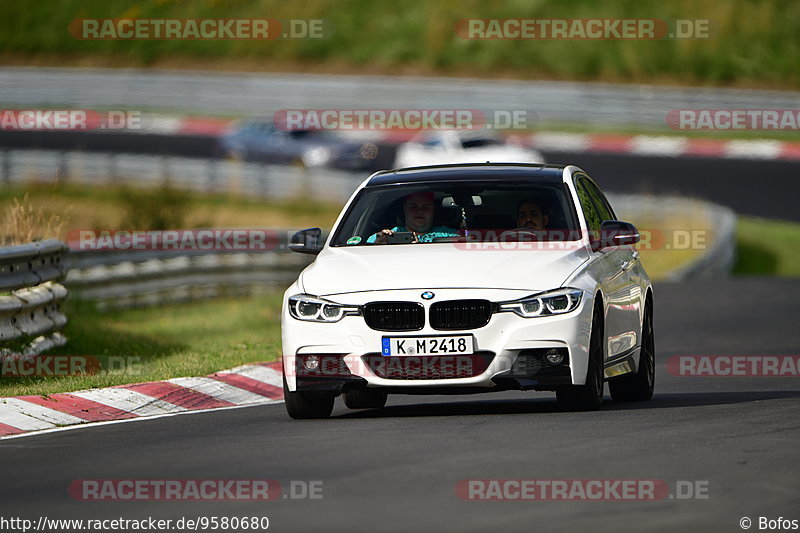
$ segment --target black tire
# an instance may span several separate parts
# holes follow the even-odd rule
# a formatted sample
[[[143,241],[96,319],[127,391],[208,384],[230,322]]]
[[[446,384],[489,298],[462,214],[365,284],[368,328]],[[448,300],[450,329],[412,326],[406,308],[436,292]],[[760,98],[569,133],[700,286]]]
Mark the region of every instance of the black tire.
[[[655,348],[653,328],[653,319],[652,304],[648,302],[644,314],[642,328],[642,344],[639,362],[639,368],[635,374],[628,375],[609,381],[609,391],[614,401],[646,401],[651,399],[653,395],[655,378]]]
[[[387,399],[387,393],[373,389],[355,389],[343,393],[344,402],[347,407],[351,409],[380,409],[385,406]]]
[[[335,398],[333,394],[314,392],[301,392],[299,391],[289,392],[285,376],[283,378],[283,388],[286,411],[291,418],[296,419],[313,419],[328,418],[332,412]]]
[[[603,360],[603,347],[604,331],[602,313],[602,307],[596,307],[593,314],[592,325],[590,336],[589,358],[586,381],[585,385],[574,385],[558,389],[556,393],[558,402],[566,409],[574,411],[591,411],[599,409],[603,399],[604,385]]]

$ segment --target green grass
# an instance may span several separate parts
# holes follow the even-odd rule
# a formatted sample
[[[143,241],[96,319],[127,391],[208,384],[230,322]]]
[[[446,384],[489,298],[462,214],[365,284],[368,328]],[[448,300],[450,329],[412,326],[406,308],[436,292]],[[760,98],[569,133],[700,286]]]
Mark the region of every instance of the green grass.
[[[74,186],[67,184],[48,185],[32,183],[27,185],[13,185],[0,187],[0,212],[27,195],[27,203],[42,211],[45,218],[55,215],[67,218],[59,238],[65,238],[70,230],[91,229],[138,228],[146,229],[159,220],[166,220],[181,228],[208,227],[229,228],[233,227],[276,228],[328,227],[332,226],[341,208],[341,204],[311,201],[304,199],[276,200],[240,197],[226,194],[205,194],[173,190],[166,194],[160,189],[129,189],[112,186]]]
[[[569,79],[638,82],[797,88],[800,78],[800,3],[793,0],[729,0],[722,2],[640,0],[628,1],[559,0],[488,2],[477,0],[408,0],[401,2],[390,0],[307,0],[301,3],[272,0],[246,0],[223,2],[216,0],[188,0],[180,2],[157,0],[63,0],[42,6],[28,2],[0,2],[0,59],[8,63],[63,64],[126,66],[165,66],[251,70],[290,70],[461,75],[547,79]],[[77,40],[66,31],[71,20],[82,18],[202,18],[323,18],[336,29],[329,39],[196,41],[190,40]],[[713,37],[706,39],[654,40],[464,40],[455,35],[454,24],[464,18],[621,18],[710,19]]]
[[[747,217],[739,217],[737,227],[737,260],[734,270],[734,274],[751,275],[768,275],[786,277],[800,277],[800,224],[791,222],[776,221]]]
[[[90,302],[68,301],[64,311],[70,320],[64,332],[70,342],[65,346],[48,353],[55,355],[78,355],[96,357],[102,370],[96,374],[42,378],[0,378],[0,397],[34,394],[48,394],[187,376],[201,376],[246,363],[277,360],[280,356],[280,309],[281,295],[276,292],[268,295],[130,310],[98,312]]]

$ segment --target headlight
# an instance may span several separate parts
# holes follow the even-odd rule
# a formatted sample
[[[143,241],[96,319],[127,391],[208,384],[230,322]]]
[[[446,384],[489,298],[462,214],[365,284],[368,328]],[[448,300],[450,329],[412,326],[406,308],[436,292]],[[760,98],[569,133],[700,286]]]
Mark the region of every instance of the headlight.
[[[332,159],[333,155],[329,148],[322,146],[318,146],[307,151],[303,156],[303,160],[306,165],[310,167],[316,167],[325,165]]]
[[[342,305],[309,295],[305,294],[291,296],[288,300],[288,309],[291,316],[299,320],[318,322],[336,322],[348,315],[356,315],[360,314],[360,308],[357,306],[352,306]]]
[[[371,160],[375,159],[378,154],[378,148],[376,144],[372,143],[366,143],[361,146],[359,150],[360,156],[364,159]]]
[[[550,316],[568,313],[576,309],[580,303],[583,295],[583,291],[579,289],[569,288],[564,288],[527,297],[522,299],[509,302],[501,302],[499,305],[499,312],[512,312],[524,318],[529,318],[543,316]]]

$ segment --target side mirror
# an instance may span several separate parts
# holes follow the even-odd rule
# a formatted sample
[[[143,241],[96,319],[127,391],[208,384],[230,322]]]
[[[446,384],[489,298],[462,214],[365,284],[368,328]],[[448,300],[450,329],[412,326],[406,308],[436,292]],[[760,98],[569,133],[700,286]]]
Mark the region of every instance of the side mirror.
[[[637,244],[640,240],[640,234],[633,224],[626,222],[614,220],[602,221],[599,239],[592,241],[592,248],[594,251],[621,246]]]
[[[301,253],[314,254],[319,254],[323,246],[321,236],[323,231],[319,228],[310,228],[296,232],[291,238],[288,246],[290,250]]]

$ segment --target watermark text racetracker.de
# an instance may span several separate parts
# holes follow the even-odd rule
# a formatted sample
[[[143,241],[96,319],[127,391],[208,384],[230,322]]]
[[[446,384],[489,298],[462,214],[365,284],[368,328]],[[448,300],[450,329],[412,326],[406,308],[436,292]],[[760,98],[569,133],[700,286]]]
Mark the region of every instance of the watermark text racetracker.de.
[[[495,19],[474,18],[458,20],[454,29],[457,36],[463,39],[558,40],[639,40],[684,39],[705,39],[711,37],[711,21],[707,19],[639,19],[597,18],[575,19],[542,18],[530,19],[517,18]]]
[[[510,229],[470,229],[465,236],[455,238],[455,249],[469,251],[479,251],[496,250],[500,251],[517,250],[562,250],[582,248],[584,237],[606,249],[617,247],[615,239],[618,233],[613,231],[603,232],[591,231],[585,232],[573,229],[561,230],[556,229],[536,230],[525,228]],[[638,229],[639,241],[633,245],[637,250],[652,251],[671,251],[706,250],[714,241],[714,231],[702,229]]]
[[[797,131],[800,127],[800,109],[674,109],[668,112],[665,118],[665,122],[670,128],[678,130],[707,131]]]
[[[81,501],[263,501],[288,500],[322,500],[324,485],[322,480],[296,480],[282,481],[271,479],[76,479],[69,484],[68,493],[73,499]]]
[[[142,18],[120,18],[118,19],[76,19],[71,22],[68,29],[71,36],[80,40],[265,40],[288,39],[324,39],[333,35],[333,24],[325,19],[282,19],[264,18],[245,19],[226,18],[222,19],[204,18],[148,19]]]
[[[673,355],[668,358],[666,366],[668,374],[679,377],[746,377],[773,378],[800,377],[800,355]]]
[[[685,500],[710,500],[708,480],[677,480],[672,483],[662,479],[471,479],[459,481],[455,487],[455,496],[468,501],[652,501],[672,499]]]
[[[0,109],[0,130],[11,131],[77,131],[100,130],[139,130],[143,128],[143,116],[140,111],[124,110],[61,109]]]
[[[104,355],[100,356],[86,355],[28,355],[8,353],[0,355],[0,378],[56,377],[105,374],[112,373],[116,375],[140,375],[143,371],[141,356]]]
[[[482,129],[527,131],[534,128],[539,116],[531,110],[509,109],[482,110],[478,109],[420,109],[409,108],[383,109],[331,109],[286,109],[277,111],[273,116],[273,121],[278,128],[286,131],[311,130],[366,131],[390,131],[395,130],[406,131],[429,130],[473,130]]]
[[[284,248],[293,231],[286,232],[281,230],[236,228],[210,228],[201,229],[148,230],[124,229],[72,230],[68,232],[67,240],[72,251],[229,251],[249,252],[268,251]]]

